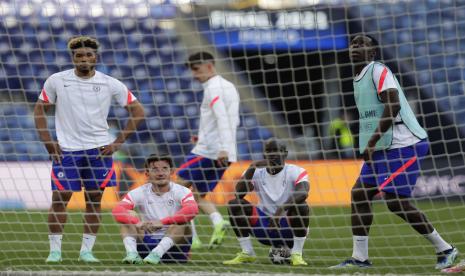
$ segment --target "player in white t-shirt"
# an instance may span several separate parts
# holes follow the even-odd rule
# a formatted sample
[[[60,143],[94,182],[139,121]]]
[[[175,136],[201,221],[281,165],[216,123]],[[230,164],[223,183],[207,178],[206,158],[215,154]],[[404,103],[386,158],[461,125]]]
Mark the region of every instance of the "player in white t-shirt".
[[[293,265],[308,265],[302,258],[302,253],[308,230],[310,209],[306,201],[309,191],[309,182],[306,170],[296,165],[286,164],[287,150],[285,145],[272,138],[265,142],[264,154],[265,160],[253,162],[236,185],[235,198],[228,203],[228,208],[231,224],[238,239],[242,250],[234,259],[224,262],[224,264],[233,265],[254,262],[256,258],[250,235],[254,235],[260,243],[276,248],[281,247],[292,248],[289,262]],[[258,206],[254,206],[244,198],[247,192],[255,191],[260,201]]]
[[[156,264],[163,262],[187,262],[192,241],[191,230],[189,223],[198,213],[198,207],[191,191],[185,187],[170,181],[173,165],[172,158],[165,156],[151,155],[145,162],[145,172],[149,182],[129,192],[113,210],[114,219],[121,224],[121,231],[126,252],[126,256],[122,263],[137,264],[144,263]],[[133,211],[137,207],[137,214]],[[140,256],[145,257],[143,261]]]
[[[92,255],[92,250],[100,224],[100,202],[105,188],[116,184],[112,155],[136,129],[144,117],[144,111],[142,106],[124,84],[113,78],[95,70],[97,59],[98,41],[92,38],[84,36],[71,38],[68,44],[72,57],[74,68],[54,74],[47,79],[44,85],[34,109],[34,120],[41,140],[44,144],[53,161],[51,176],[52,193],[52,202],[48,217],[50,250],[46,263],[61,263],[61,244],[63,228],[67,218],[66,207],[74,191],[81,191],[81,184],[85,186],[86,212],[84,219],[84,231],[79,260],[85,262],[100,262]],[[107,117],[113,99],[128,110],[130,116],[124,129],[114,140],[108,131]],[[47,112],[53,104],[55,108],[55,119],[57,142],[52,140],[47,123]]]
[[[230,164],[237,161],[237,154],[236,131],[239,124],[239,94],[233,84],[217,74],[213,56],[206,52],[200,52],[190,56],[187,63],[193,74],[194,78],[201,82],[204,88],[204,94],[200,109],[200,121],[198,134],[191,137],[195,147],[177,172],[180,182],[187,186],[192,186],[201,210],[209,216],[214,226],[214,231],[209,244],[210,249],[217,246],[222,242],[230,223],[222,217],[213,203],[205,199],[206,195],[215,188],[217,184]],[[193,249],[199,248],[202,243],[195,233],[195,227],[192,221],[194,236]]]

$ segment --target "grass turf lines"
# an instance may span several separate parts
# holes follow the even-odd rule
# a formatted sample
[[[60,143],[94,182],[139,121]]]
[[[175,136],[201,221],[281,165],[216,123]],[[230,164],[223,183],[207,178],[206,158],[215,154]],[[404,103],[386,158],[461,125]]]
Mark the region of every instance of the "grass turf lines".
[[[310,265],[306,267],[293,267],[286,265],[272,265],[268,259],[268,248],[254,242],[254,247],[258,256],[257,263],[235,266],[224,266],[221,261],[233,258],[240,249],[232,229],[221,248],[213,250],[203,249],[191,253],[191,260],[188,264],[174,265],[163,264],[155,266],[145,265],[125,265],[120,263],[125,254],[124,247],[119,234],[119,228],[109,212],[103,212],[103,220],[94,249],[94,253],[103,263],[94,265],[82,264],[77,261],[82,240],[82,212],[70,212],[63,239],[63,262],[58,265],[47,265],[44,261],[48,254],[47,211],[12,211],[0,210],[0,271],[11,270],[44,271],[48,270],[71,271],[120,271],[183,272],[181,271],[223,273],[227,272],[244,273],[264,272],[269,273],[328,274],[348,273],[343,270],[339,272],[327,268],[351,256],[352,248],[352,239],[350,227],[350,207],[313,207],[312,212],[309,236],[305,244],[304,258]],[[386,273],[405,274],[430,274],[439,273],[434,269],[435,261],[434,248],[421,236],[416,233],[411,227],[396,216],[390,213],[382,202],[376,202],[374,206],[374,221],[370,235],[370,259],[375,267],[358,272],[382,274]],[[417,206],[425,212],[443,238],[456,246],[461,252],[465,252],[465,205],[460,201],[425,201],[417,201]],[[212,228],[207,217],[202,215],[196,221],[197,229],[204,245],[208,244]],[[220,210],[225,213],[225,207]]]

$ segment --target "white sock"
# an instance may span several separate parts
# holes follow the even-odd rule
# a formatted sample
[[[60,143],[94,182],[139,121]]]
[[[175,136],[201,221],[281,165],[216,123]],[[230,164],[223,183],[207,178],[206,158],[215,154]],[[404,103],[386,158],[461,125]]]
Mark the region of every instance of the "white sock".
[[[296,253],[302,254],[303,250],[304,242],[305,244],[306,237],[298,237],[294,236],[293,239],[293,246],[291,252],[291,254]]]
[[[80,253],[87,251],[92,251],[93,247],[95,243],[96,237],[96,235],[87,234],[83,234],[83,236],[81,248]]]
[[[251,256],[255,256],[256,254],[254,250],[252,245],[252,241],[250,236],[246,237],[239,237],[237,238],[239,242],[241,248],[243,252]]]
[[[61,252],[61,248],[62,240],[63,235],[61,234],[52,234],[48,235],[50,247],[50,251],[57,251]]]
[[[192,235],[193,238],[197,237],[197,233],[195,224],[194,220],[192,220],[190,221],[191,225],[191,229]]]
[[[136,238],[128,236],[123,239],[124,246],[126,250],[127,253],[133,252],[137,252],[137,243]]]
[[[212,220],[213,225],[216,225],[222,222],[223,220],[223,219],[222,215],[218,212],[214,212],[209,215],[211,222]]]
[[[364,262],[362,261],[368,260],[368,236],[355,236],[354,234],[353,239],[353,251],[352,258]]]
[[[452,248],[452,246],[444,240],[443,239],[436,230],[435,228],[434,231],[431,233],[423,236],[430,241],[435,248],[436,249],[436,253],[442,252],[444,251]]]
[[[153,252],[157,253],[157,254],[160,258],[174,245],[174,241],[169,237],[164,237],[159,243],[152,251]]]

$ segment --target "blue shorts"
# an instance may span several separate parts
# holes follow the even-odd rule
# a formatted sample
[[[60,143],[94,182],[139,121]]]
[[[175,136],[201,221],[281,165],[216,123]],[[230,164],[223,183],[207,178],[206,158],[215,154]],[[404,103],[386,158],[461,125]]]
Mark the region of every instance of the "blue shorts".
[[[51,176],[52,178],[51,184],[52,190],[69,191],[81,191],[81,183],[83,183],[86,190],[97,190],[116,185],[116,177],[115,170],[113,166],[113,160],[111,156],[101,157],[98,149],[91,149],[87,150],[70,152],[62,151],[63,157],[60,164],[53,161]]]
[[[227,168],[228,167],[221,167],[217,166],[217,161],[193,154],[191,154],[186,158],[186,162],[179,167],[181,168],[177,171],[177,175],[183,179],[191,182],[198,191],[202,193],[206,193],[214,190],[217,184],[222,177]]]
[[[269,227],[271,218],[260,209],[254,206],[252,216],[249,221],[252,228],[252,233],[257,239],[262,244],[271,246],[276,247],[280,247],[286,245],[291,249],[293,245],[293,232],[286,217],[282,217],[280,220],[280,230],[278,231]]]
[[[391,193],[406,197],[410,197],[418,177],[420,173],[419,162],[429,151],[429,144],[427,140],[423,140],[412,146],[388,150],[376,151],[373,155],[373,168],[365,163],[361,169],[361,173],[358,180],[362,183],[371,186],[378,187],[381,192]]]
[[[183,263],[187,262],[190,258],[190,251],[193,238],[189,237],[186,244],[175,245],[172,247],[162,256],[161,261],[163,263]],[[137,249],[141,257],[144,258],[157,246],[161,239],[156,239],[151,236],[146,234],[143,239],[143,243],[137,243]]]

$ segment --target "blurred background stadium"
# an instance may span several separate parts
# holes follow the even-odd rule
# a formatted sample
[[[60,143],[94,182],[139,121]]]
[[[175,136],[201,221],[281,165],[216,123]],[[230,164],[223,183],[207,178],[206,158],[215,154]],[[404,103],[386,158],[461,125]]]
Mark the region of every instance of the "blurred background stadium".
[[[137,170],[146,156],[153,152],[170,152],[178,166],[191,149],[190,135],[196,133],[203,86],[193,80],[184,63],[190,53],[207,49],[216,55],[218,71],[237,85],[241,98],[241,123],[238,133],[239,164],[224,183],[224,187],[211,198],[221,204],[228,198],[221,193],[231,191],[235,179],[249,160],[261,159],[262,142],[270,136],[285,140],[290,148],[290,159],[305,165],[313,176],[310,203],[315,203],[312,230],[305,253],[313,267],[307,270],[269,266],[267,262],[233,271],[240,272],[259,272],[265,265],[268,272],[328,273],[325,267],[350,254],[351,243],[347,204],[350,199],[349,190],[361,165],[357,155],[357,119],[352,92],[352,73],[347,50],[350,37],[361,32],[374,35],[382,46],[381,57],[391,68],[405,89],[407,97],[429,135],[431,150],[415,193],[418,202],[448,238],[465,253],[465,209],[463,199],[465,192],[464,148],[465,122],[465,1],[441,0],[393,1],[309,0],[203,0],[95,0],[2,0],[0,4],[0,210],[1,270],[44,270],[57,269],[43,264],[47,251],[45,210],[50,202],[48,155],[34,128],[32,109],[46,78],[52,74],[73,67],[66,46],[69,37],[80,34],[95,36],[101,44],[98,70],[121,80],[132,90],[146,110],[147,119],[116,156],[120,162],[118,190],[106,198],[110,203],[116,201],[119,195],[144,181]],[[377,223],[388,229],[373,238],[374,259],[379,268],[375,273],[433,273],[433,251],[407,227],[403,226],[380,205]],[[97,255],[109,263],[91,269],[127,269],[112,261],[123,255],[122,244],[115,224],[108,215],[97,242],[102,244]],[[201,251],[187,267],[163,266],[168,271],[209,271],[220,262],[207,251]],[[114,107],[110,113],[111,131],[116,132],[125,122],[127,115],[125,109]],[[78,246],[81,229],[79,213],[75,213],[74,227],[68,228],[70,248]],[[227,259],[238,249],[232,236],[219,256]],[[70,261],[67,266],[60,266],[57,270],[89,270]],[[408,250],[399,253],[389,247],[390,242]],[[348,129],[352,134],[343,143],[340,138]],[[27,235],[36,239],[20,246]],[[77,198],[72,205],[79,210],[80,204]],[[206,226],[203,233],[207,236],[210,231]],[[54,122],[51,117],[48,124],[53,128]]]

